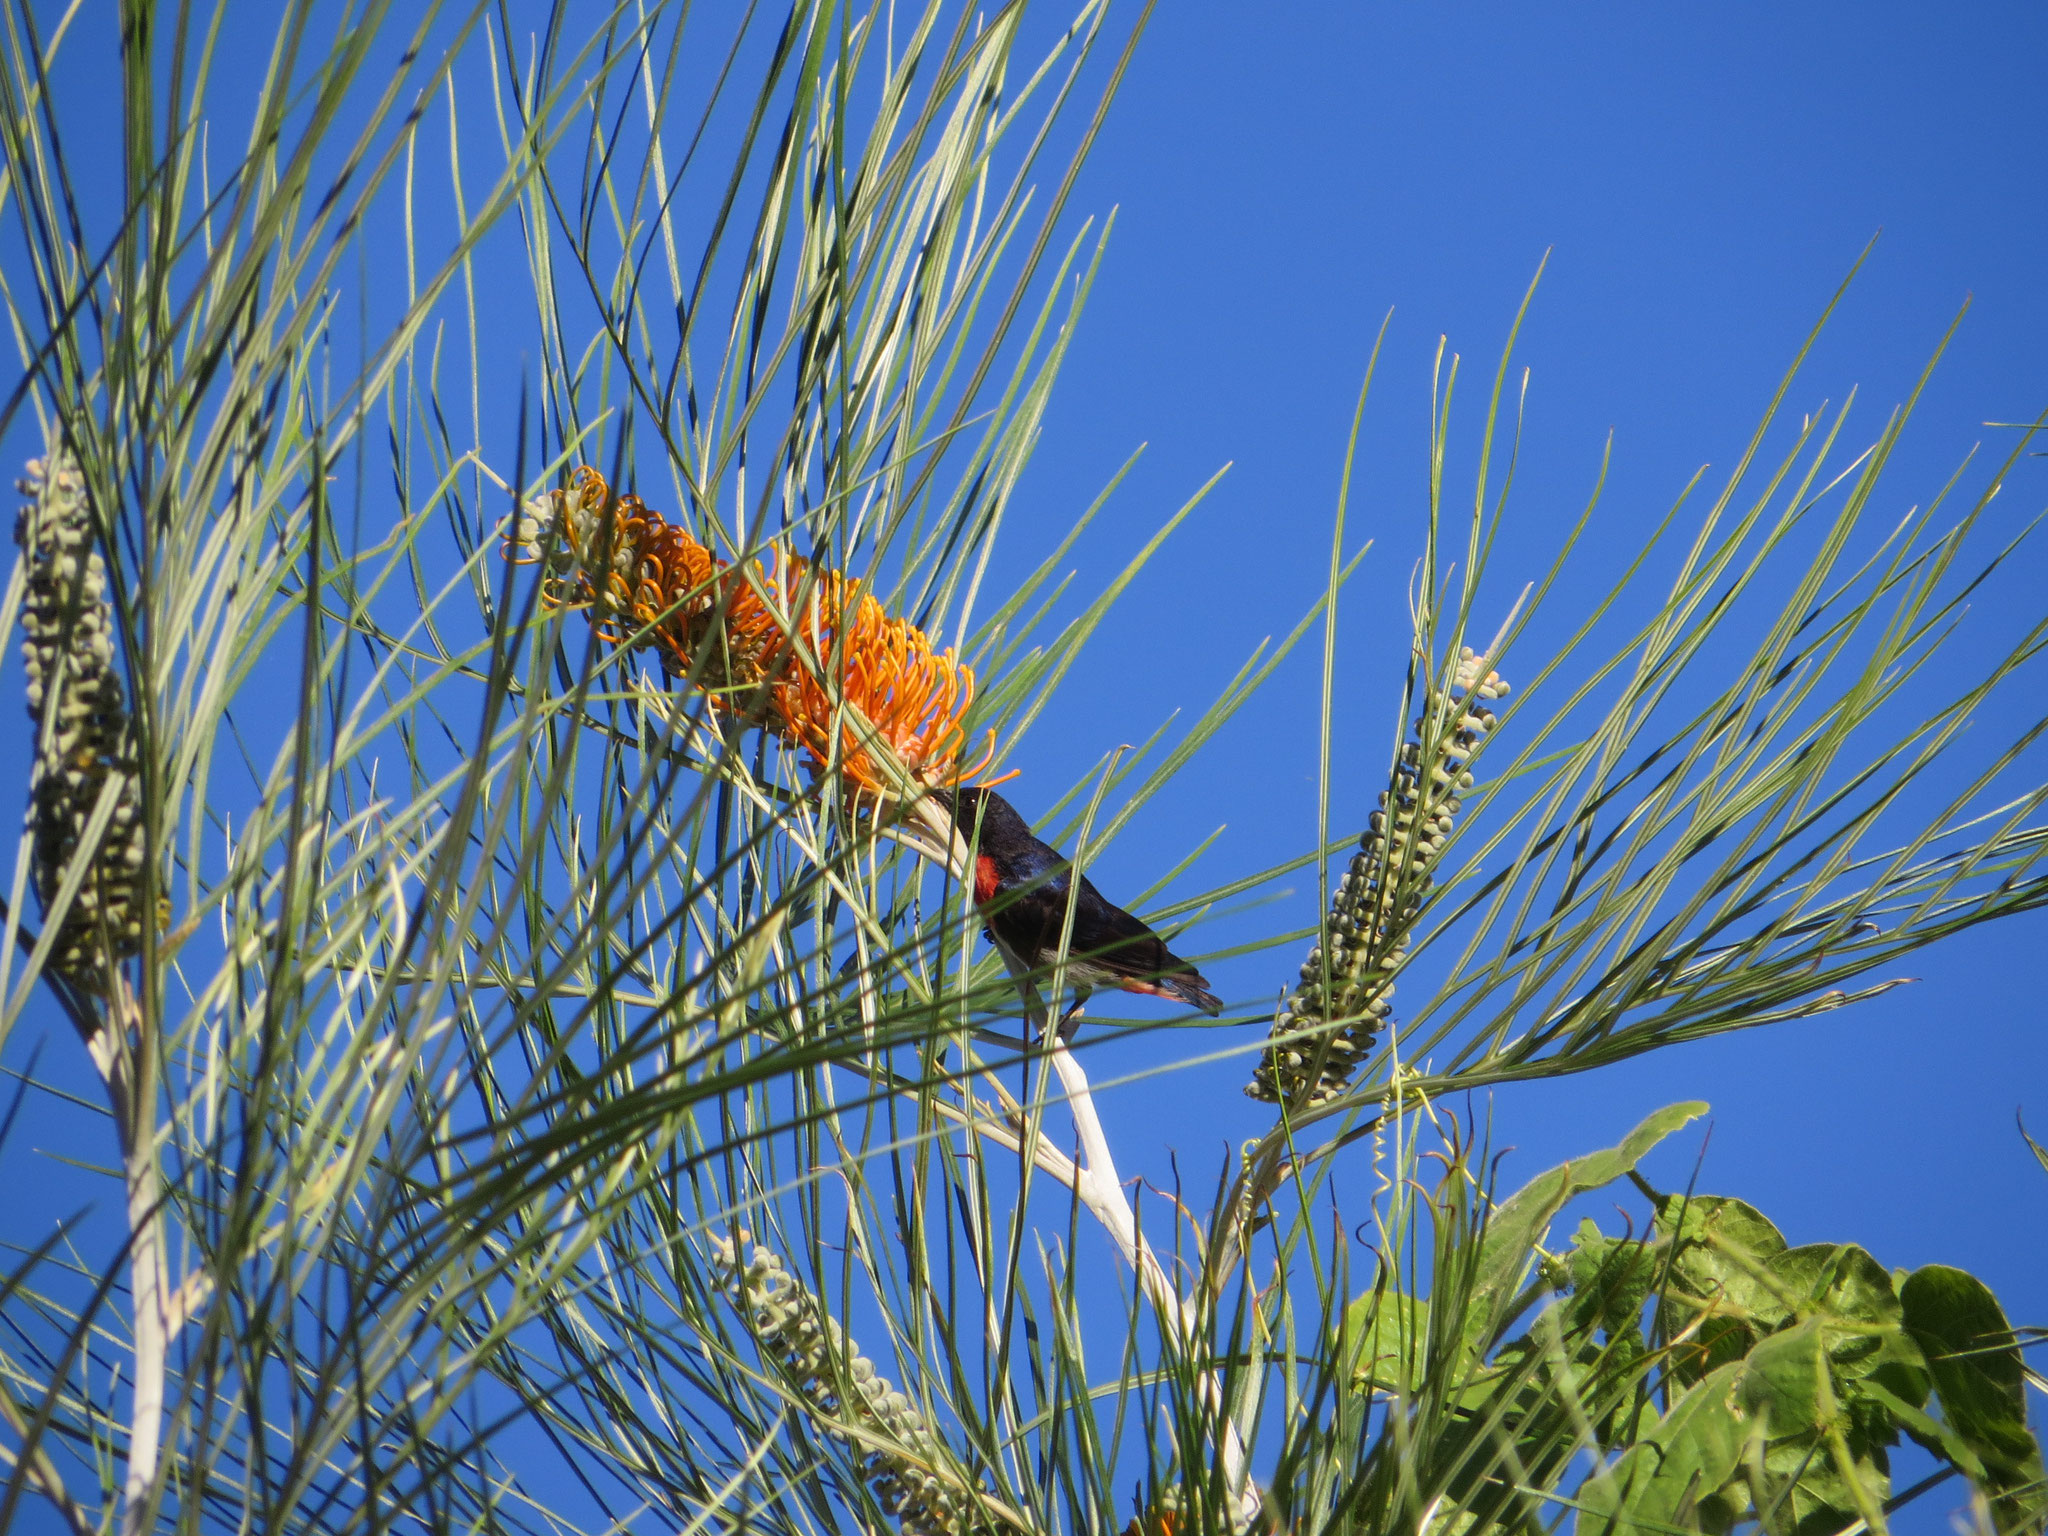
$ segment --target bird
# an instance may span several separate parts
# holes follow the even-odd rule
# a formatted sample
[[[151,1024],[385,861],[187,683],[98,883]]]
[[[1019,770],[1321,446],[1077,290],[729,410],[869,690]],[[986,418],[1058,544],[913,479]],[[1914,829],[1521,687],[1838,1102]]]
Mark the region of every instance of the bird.
[[[1070,900],[1070,864],[1061,854],[1036,837],[1016,809],[992,789],[963,786],[947,795],[954,823],[975,854],[972,891],[989,939],[1026,967],[1050,970],[1057,958]],[[1178,958],[1145,922],[1109,902],[1086,877],[1080,875],[1063,974],[1077,996],[1056,1031],[1062,1041],[1069,1038],[1087,998],[1097,988],[1116,987],[1132,993],[1177,999],[1214,1017],[1223,1005],[1194,966]]]

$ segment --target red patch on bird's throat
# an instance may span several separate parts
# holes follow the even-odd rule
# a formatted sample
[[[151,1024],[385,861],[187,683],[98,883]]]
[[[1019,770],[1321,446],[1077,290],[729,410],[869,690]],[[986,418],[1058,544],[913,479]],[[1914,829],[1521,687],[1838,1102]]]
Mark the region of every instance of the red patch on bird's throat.
[[[977,857],[975,870],[974,893],[977,903],[984,903],[990,900],[997,890],[999,881],[996,863],[990,855],[983,853]]]

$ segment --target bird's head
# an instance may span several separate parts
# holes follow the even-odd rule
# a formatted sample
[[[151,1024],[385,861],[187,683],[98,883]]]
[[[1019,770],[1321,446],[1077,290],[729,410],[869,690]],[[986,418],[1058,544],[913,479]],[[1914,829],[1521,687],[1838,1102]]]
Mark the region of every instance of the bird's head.
[[[939,791],[940,796],[949,806],[954,822],[963,837],[971,841],[975,838],[978,826],[981,845],[986,848],[1001,849],[1016,845],[1019,840],[1029,840],[1032,835],[1028,826],[1010,803],[992,789],[962,785],[953,791]]]

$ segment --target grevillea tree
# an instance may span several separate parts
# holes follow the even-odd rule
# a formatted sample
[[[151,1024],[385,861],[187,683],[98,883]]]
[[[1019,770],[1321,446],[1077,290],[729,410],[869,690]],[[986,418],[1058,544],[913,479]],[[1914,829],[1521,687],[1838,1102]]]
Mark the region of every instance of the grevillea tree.
[[[1065,599],[1060,548],[1021,574],[993,557],[1104,241],[1067,199],[1142,25],[1092,1],[1052,28],[1015,6],[729,8],[446,5],[60,9],[13,0],[0,75],[7,316],[23,369],[3,429],[25,468],[4,630],[25,664],[24,823],[0,948],[0,1043],[22,1084],[65,1069],[21,1050],[23,1019],[63,1017],[98,1088],[73,1095],[80,1178],[121,1192],[52,1232],[0,1214],[0,1514],[71,1530],[1051,1532],[1884,1530],[1902,1436],[1924,1445],[1990,1531],[2040,1531],[2047,1506],[2017,1337],[1987,1289],[1957,1269],[1888,1270],[1857,1246],[1794,1247],[1742,1199],[1651,1189],[1637,1165],[1696,1105],[1509,1192],[1462,1107],[1466,1089],[1585,1072],[1678,1043],[1854,1004],[1922,945],[2048,900],[2048,824],[2006,690],[2048,637],[2048,612],[2003,653],[1954,644],[1962,601],[2003,558],[1976,537],[1999,467],[1875,541],[1860,537],[1907,412],[1846,453],[1840,417],[1778,426],[1781,389],[1726,483],[1673,512],[1553,646],[1524,640],[1563,589],[1581,522],[1550,569],[1496,569],[1513,398],[1507,353],[1484,404],[1469,513],[1445,477],[1455,363],[1441,368],[1405,690],[1373,703],[1337,673],[1335,635],[1351,546],[1339,500],[1324,598],[1161,748],[1033,804],[1071,804],[1061,844],[1083,866],[1309,636],[1323,641],[1321,840],[1265,872],[1144,913],[1197,955],[1209,906],[1309,875],[1321,912],[1271,1002],[1235,1008],[1246,1080],[1271,1117],[1203,1199],[1132,1196],[1077,1045],[1047,1029],[1069,955],[1028,968],[983,948],[949,790],[1005,782],[1059,681],[1176,517],[1092,600]],[[1368,708],[1391,723],[1376,805],[1333,795],[1332,720]],[[1646,1216],[1635,1230],[1551,1231],[1578,1196],[1634,1179]],[[1935,779],[1970,722],[2002,736],[1980,771]],[[1945,687],[1934,714],[1899,718],[1907,679]]]

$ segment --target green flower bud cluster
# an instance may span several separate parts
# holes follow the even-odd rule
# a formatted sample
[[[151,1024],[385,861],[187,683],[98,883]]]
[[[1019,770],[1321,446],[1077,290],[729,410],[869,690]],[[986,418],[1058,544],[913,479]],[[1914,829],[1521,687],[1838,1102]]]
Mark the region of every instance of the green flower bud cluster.
[[[743,1265],[734,1242],[721,1239],[714,1254],[716,1273],[731,1302],[751,1319],[763,1354],[778,1364],[812,1408],[833,1418],[858,1420],[892,1445],[892,1449],[869,1448],[861,1459],[862,1473],[882,1507],[896,1518],[906,1536],[961,1536],[981,1529],[972,1499],[932,1471],[943,1462],[944,1447],[920,1408],[881,1375],[773,1252],[748,1242],[743,1230],[739,1239],[751,1249]],[[849,1438],[842,1429],[828,1428],[837,1439]]]
[[[554,491],[526,500],[514,518],[508,537],[514,559],[524,562],[546,561],[548,572],[561,578],[577,575],[584,555],[602,551],[610,574],[630,591],[641,557],[635,540],[620,526],[633,511],[624,501],[614,502],[600,479],[594,491],[584,482],[574,491]]]
[[[1486,658],[1465,647],[1450,677],[1431,693],[1416,723],[1415,738],[1404,744],[1388,791],[1384,792],[1333,899],[1326,930],[1328,944],[1313,947],[1299,972],[1299,982],[1277,1011],[1269,1043],[1246,1091],[1253,1098],[1300,1108],[1319,1105],[1343,1093],[1390,1013],[1395,977],[1405,960],[1407,937],[1431,886],[1432,874],[1474,778],[1465,765],[1497,720],[1487,704],[1508,694],[1509,686],[1487,667]]]
[[[38,732],[30,785],[34,880],[47,912],[80,850],[95,810],[112,781],[112,813],[52,946],[50,968],[98,991],[111,964],[140,950],[143,934],[143,873],[146,851],[132,730],[117,662],[105,570],[94,536],[83,477],[67,454],[58,449],[48,461],[31,461],[18,488],[30,499],[17,516],[16,539],[24,554],[26,581],[22,618],[28,708]]]

